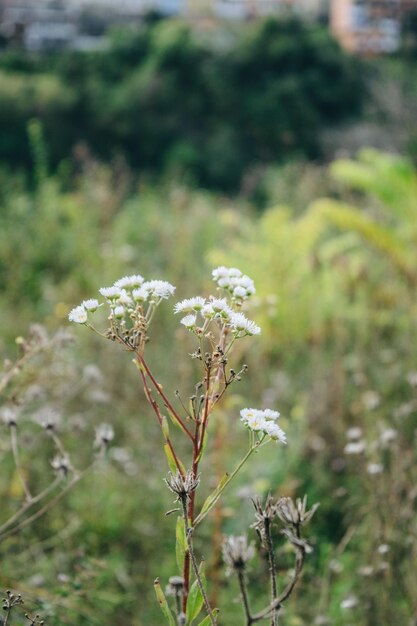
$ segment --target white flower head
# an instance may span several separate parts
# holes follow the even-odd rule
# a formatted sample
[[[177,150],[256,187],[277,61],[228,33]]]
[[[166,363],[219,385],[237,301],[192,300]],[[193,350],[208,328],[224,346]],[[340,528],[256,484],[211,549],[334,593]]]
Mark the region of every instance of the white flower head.
[[[201,311],[206,303],[206,301],[203,297],[197,296],[187,299],[185,299],[175,304],[174,309],[174,313],[185,312],[197,311]]]
[[[118,319],[122,319],[124,317],[125,313],[125,307],[123,306],[116,306],[113,313],[114,317]]]
[[[220,317],[228,321],[233,313],[227,302],[225,298],[220,299],[216,298],[211,298],[207,304],[203,306],[201,312],[204,318],[210,319],[216,317]]]
[[[213,280],[217,281],[222,278],[229,277],[229,269],[224,266],[219,266],[219,267],[213,270],[212,273]]]
[[[279,412],[269,409],[264,409],[263,412],[265,418],[271,420],[275,421],[276,420],[279,418],[280,414]]]
[[[175,287],[167,281],[157,280],[153,280],[143,283],[142,287],[147,289],[151,295],[162,299],[166,299],[173,295],[175,291]]]
[[[104,287],[99,289],[100,294],[104,297],[109,301],[113,302],[117,300],[120,296],[121,292],[120,288],[116,286],[113,286],[109,287]]]
[[[87,312],[83,305],[80,305],[72,309],[68,315],[68,317],[69,321],[80,324],[84,324],[86,323],[88,318],[87,316]]]
[[[350,455],[362,454],[365,450],[366,446],[365,447],[365,443],[362,439],[358,441],[352,441],[346,444],[345,448],[344,449],[344,453]]]
[[[132,289],[140,287],[144,281],[144,278],[140,275],[133,275],[127,276],[121,278],[114,283],[114,286],[121,288],[128,289]]]
[[[90,312],[94,312],[101,306],[102,306],[98,301],[97,299],[86,299],[88,300],[84,300],[81,304],[86,310]]]
[[[279,415],[279,413],[270,409],[261,410],[252,408],[245,408],[240,411],[241,421],[251,430],[264,433],[276,441],[286,444],[287,442],[286,436],[284,432],[274,421]]]
[[[132,290],[132,296],[136,303],[137,302],[146,302],[149,296],[149,290],[145,287],[147,286],[142,286],[142,287],[135,289]]]
[[[281,443],[286,444],[287,440],[285,432],[272,420],[265,420],[266,422],[264,430],[266,434],[270,436],[274,440]]]
[[[242,313],[232,313],[230,321],[230,325],[233,331],[237,334],[244,333],[244,335],[260,335],[261,331],[260,327],[254,322],[250,320]]]
[[[197,316],[194,314],[190,314],[185,316],[185,317],[181,319],[180,323],[184,325],[187,329],[191,329],[195,327],[196,323]]]
[[[125,289],[120,289],[120,294],[117,300],[118,304],[123,305],[131,305],[132,303],[132,299],[129,295]]]
[[[248,420],[251,420],[254,416],[258,416],[263,413],[263,412],[257,409],[249,408],[245,408],[240,411],[241,418],[241,422],[242,421],[246,424]]]
[[[243,286],[239,285],[237,285],[233,290],[233,297],[237,298],[238,299],[244,299],[247,295],[247,291]]]

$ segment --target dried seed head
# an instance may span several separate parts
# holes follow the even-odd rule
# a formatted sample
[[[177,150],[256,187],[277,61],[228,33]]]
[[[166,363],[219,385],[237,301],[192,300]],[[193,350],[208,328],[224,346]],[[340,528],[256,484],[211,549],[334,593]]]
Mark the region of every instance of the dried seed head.
[[[225,537],[222,545],[223,559],[230,570],[244,570],[247,562],[255,555],[253,544],[249,544],[246,535],[241,535],[239,536],[229,536]]]
[[[295,535],[289,528],[282,529],[282,534],[284,534],[290,542],[296,549],[296,550],[301,552],[305,554],[310,554],[313,550],[312,546],[304,539]]]
[[[318,503],[314,504],[312,508],[307,512],[307,495],[302,500],[298,498],[295,503],[290,497],[281,497],[276,506],[276,511],[279,518],[287,525],[299,528],[310,521],[317,509],[319,505]]]
[[[266,538],[268,531],[266,527],[270,525],[277,514],[277,504],[269,493],[264,506],[260,497],[256,495],[252,500],[255,510],[255,522],[251,527],[255,529],[262,544],[265,546]]]
[[[184,578],[180,576],[173,576],[169,578],[168,584],[166,588],[166,594],[169,595],[177,596],[181,593],[183,592],[184,586]]]
[[[51,465],[55,472],[59,474],[59,473],[65,476],[67,475],[71,467],[70,461],[68,456],[61,455],[57,455],[51,460]]]
[[[200,481],[200,476],[195,476],[191,469],[190,471],[188,469],[184,477],[178,470],[174,476],[170,471],[168,477],[164,480],[170,490],[177,495],[177,500],[180,500],[189,496],[193,491],[197,489]]]
[[[114,437],[114,431],[112,426],[106,423],[102,423],[96,428],[95,435],[94,448],[106,448],[113,439]]]

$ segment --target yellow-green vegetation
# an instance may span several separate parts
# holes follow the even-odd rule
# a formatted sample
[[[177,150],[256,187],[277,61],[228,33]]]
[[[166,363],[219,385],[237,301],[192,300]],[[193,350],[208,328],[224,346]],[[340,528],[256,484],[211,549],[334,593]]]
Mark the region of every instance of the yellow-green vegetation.
[[[253,520],[249,496],[255,492],[294,496],[308,494],[310,502],[322,503],[309,528],[315,546],[296,596],[288,603],[281,619],[285,625],[328,624],[368,626],[411,623],[416,614],[416,459],[417,371],[416,359],[417,173],[408,160],[366,149],[354,160],[338,160],[320,178],[324,188],[301,210],[279,202],[259,215],[247,204],[188,189],[173,183],[135,186],[118,163],[113,170],[84,159],[76,184],[69,187],[64,172],[48,179],[39,165],[37,187],[30,192],[5,178],[0,203],[0,269],[2,354],[13,359],[15,336],[25,335],[30,322],[44,323],[50,332],[65,325],[68,310],[123,274],[139,273],[177,284],[178,300],[200,291],[212,267],[221,264],[238,267],[255,279],[258,299],[250,314],[262,328],[262,335],[240,359],[249,364],[250,376],[222,405],[216,415],[214,444],[207,457],[211,467],[233,469],[242,441],[238,425],[239,405],[279,407],[289,443],[286,449],[272,447],[253,459],[211,517],[211,526],[195,547],[203,555],[216,606],[224,607],[218,621],[225,626],[241,623],[238,588],[219,565],[219,538],[222,532],[242,533]],[[22,592],[26,603],[58,625],[129,623],[135,626],[162,623],[151,582],[158,575],[163,585],[176,570],[174,549],[175,520],[163,515],[173,502],[162,483],[160,437],[128,356],[76,329],[74,342],[37,358],[3,393],[2,405],[24,398],[28,409],[19,429],[23,438],[21,460],[28,483],[34,490],[45,485],[52,442],[41,438],[30,417],[46,403],[62,411],[61,434],[79,468],[85,467],[91,455],[91,433],[101,420],[113,424],[116,436],[107,459],[41,519],[1,542],[0,586]],[[189,344],[186,331],[178,331],[168,305],[159,309],[152,332],[152,366],[171,391],[186,387],[191,366],[177,358]],[[0,497],[10,512],[23,498],[21,481],[14,473],[6,427],[2,425]],[[249,573],[252,592],[261,609],[268,564],[263,563]],[[284,550],[277,556],[283,579],[292,557]]]

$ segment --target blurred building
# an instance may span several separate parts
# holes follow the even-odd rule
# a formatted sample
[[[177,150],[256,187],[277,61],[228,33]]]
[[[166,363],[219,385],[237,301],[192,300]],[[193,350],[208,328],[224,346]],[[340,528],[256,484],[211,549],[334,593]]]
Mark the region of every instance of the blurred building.
[[[370,55],[392,53],[398,50],[401,45],[401,39],[402,25],[409,13],[417,10],[417,0],[332,0],[330,12],[330,27],[333,34],[340,42],[345,49],[359,54]]]

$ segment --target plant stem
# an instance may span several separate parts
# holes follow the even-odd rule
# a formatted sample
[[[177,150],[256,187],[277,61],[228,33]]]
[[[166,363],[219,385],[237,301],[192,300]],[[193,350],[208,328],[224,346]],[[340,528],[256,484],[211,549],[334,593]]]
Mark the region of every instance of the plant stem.
[[[142,365],[150,379],[155,388],[155,389],[160,396],[164,404],[178,422],[178,423],[190,439],[193,440],[193,435],[184,423],[175,410],[164,393],[161,386],[157,382],[145,360],[143,356],[140,352],[135,352],[140,365]]]
[[[251,614],[250,610],[248,594],[247,593],[245,577],[243,569],[238,569],[237,573],[239,582],[240,592],[242,599],[243,605],[246,621],[246,626],[251,626],[253,620]]]
[[[189,525],[188,520],[188,516],[187,497],[185,494],[181,499],[184,521],[185,534],[188,550],[190,556],[191,562],[198,586],[202,595],[204,604],[212,625],[216,626],[216,620],[214,616],[205,590],[201,579],[193,548],[191,537],[193,530]]]
[[[29,503],[32,499],[31,493],[25,480],[22,469],[20,463],[17,439],[17,428],[15,424],[10,425],[10,432],[11,446],[15,465],[18,476],[22,486],[25,493],[26,499]]]
[[[194,521],[194,526],[201,522],[207,514],[216,503],[226,488],[230,483],[235,476],[240,470],[249,458],[254,451],[260,446],[260,442],[256,442],[253,446],[250,447],[247,453],[243,458],[238,464],[233,471],[228,477],[221,489],[218,492],[208,508],[204,512],[204,514],[199,514]]]
[[[271,535],[271,530],[270,519],[266,517],[264,524],[265,535],[267,547],[269,565],[271,588],[271,604],[273,604],[277,597],[277,593],[276,570],[275,558],[272,540]],[[271,622],[271,626],[277,626],[278,621],[278,612],[276,608],[272,609]]]

